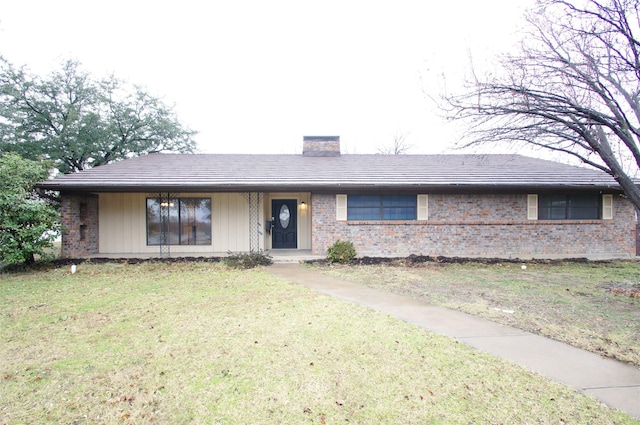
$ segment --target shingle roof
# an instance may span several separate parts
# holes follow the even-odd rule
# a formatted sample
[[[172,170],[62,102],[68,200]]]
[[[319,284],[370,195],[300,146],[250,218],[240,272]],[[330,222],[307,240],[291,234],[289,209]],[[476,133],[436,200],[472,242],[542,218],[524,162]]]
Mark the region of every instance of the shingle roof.
[[[613,177],[594,169],[572,166],[551,161],[516,155],[344,155],[336,157],[307,157],[300,155],[239,155],[217,154],[151,154],[66,175],[41,183],[39,187],[53,190],[78,191],[242,191],[362,190],[373,189],[411,190],[415,189],[437,191],[559,189],[563,188],[600,190],[605,189],[620,190]]]

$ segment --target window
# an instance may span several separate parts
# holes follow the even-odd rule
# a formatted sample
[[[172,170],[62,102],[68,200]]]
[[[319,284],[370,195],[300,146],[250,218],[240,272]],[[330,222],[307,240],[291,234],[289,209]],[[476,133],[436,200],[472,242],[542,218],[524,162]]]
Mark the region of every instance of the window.
[[[602,207],[601,196],[592,194],[550,195],[538,194],[538,218],[542,220],[569,220],[592,219],[600,219]]]
[[[416,220],[417,200],[416,195],[348,195],[347,200],[347,220]]]
[[[149,198],[147,202],[147,245],[159,245],[163,243],[171,245],[211,245],[211,198],[187,198],[173,199],[163,204],[157,199]]]

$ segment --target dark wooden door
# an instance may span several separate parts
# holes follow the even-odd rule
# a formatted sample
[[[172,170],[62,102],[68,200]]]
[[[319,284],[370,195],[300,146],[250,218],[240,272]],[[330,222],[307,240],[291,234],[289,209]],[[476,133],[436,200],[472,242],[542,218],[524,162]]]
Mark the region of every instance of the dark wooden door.
[[[297,248],[297,200],[272,200],[272,215],[273,219],[272,228],[272,249],[293,249]]]

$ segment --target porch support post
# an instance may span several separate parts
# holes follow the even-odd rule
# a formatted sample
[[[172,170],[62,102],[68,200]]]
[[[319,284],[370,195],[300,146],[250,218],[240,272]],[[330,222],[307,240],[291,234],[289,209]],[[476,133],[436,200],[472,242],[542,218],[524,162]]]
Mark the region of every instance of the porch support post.
[[[260,251],[260,238],[263,234],[260,221],[260,205],[262,200],[263,194],[258,192],[251,192],[247,193],[243,193],[244,198],[247,200],[249,208],[249,248],[250,252],[256,252]]]
[[[162,192],[156,193],[150,195],[154,198],[160,207],[160,233],[159,256],[162,258],[168,258],[171,256],[169,235],[170,229],[170,217],[171,195],[169,192],[164,193]]]

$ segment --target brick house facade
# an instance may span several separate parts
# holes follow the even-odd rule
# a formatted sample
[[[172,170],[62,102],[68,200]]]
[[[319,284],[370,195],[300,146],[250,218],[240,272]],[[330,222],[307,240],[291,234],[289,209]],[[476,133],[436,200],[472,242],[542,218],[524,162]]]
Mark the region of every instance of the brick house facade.
[[[516,155],[340,155],[339,137],[304,137],[303,155],[223,155],[155,154],[130,159],[42,182],[39,187],[60,191],[63,232],[62,253],[63,257],[111,256],[212,255],[259,250],[295,249],[322,256],[337,239],[353,241],[360,256],[394,256],[421,255],[537,258],[586,257],[613,258],[636,256],[636,220],[634,207],[623,195],[616,181],[601,171]],[[587,214],[556,214],[558,205],[579,209],[584,198],[593,201]],[[399,198],[404,206],[370,208],[370,199]],[[369,210],[380,211],[380,216],[371,215]],[[387,217],[385,210],[396,211]],[[538,197],[546,203],[538,206]],[[360,208],[355,216],[351,208]]]
[[[314,194],[312,198],[314,209],[312,225],[314,253],[321,254],[338,239],[352,241],[360,256],[392,256],[425,255],[482,257],[545,258],[587,256],[608,258],[613,257],[635,257],[635,229],[628,224],[635,222],[635,210],[627,199],[620,197],[615,198],[615,220],[531,220],[527,218],[527,194],[439,194],[429,195],[429,220],[417,221],[336,221],[336,194]]]

